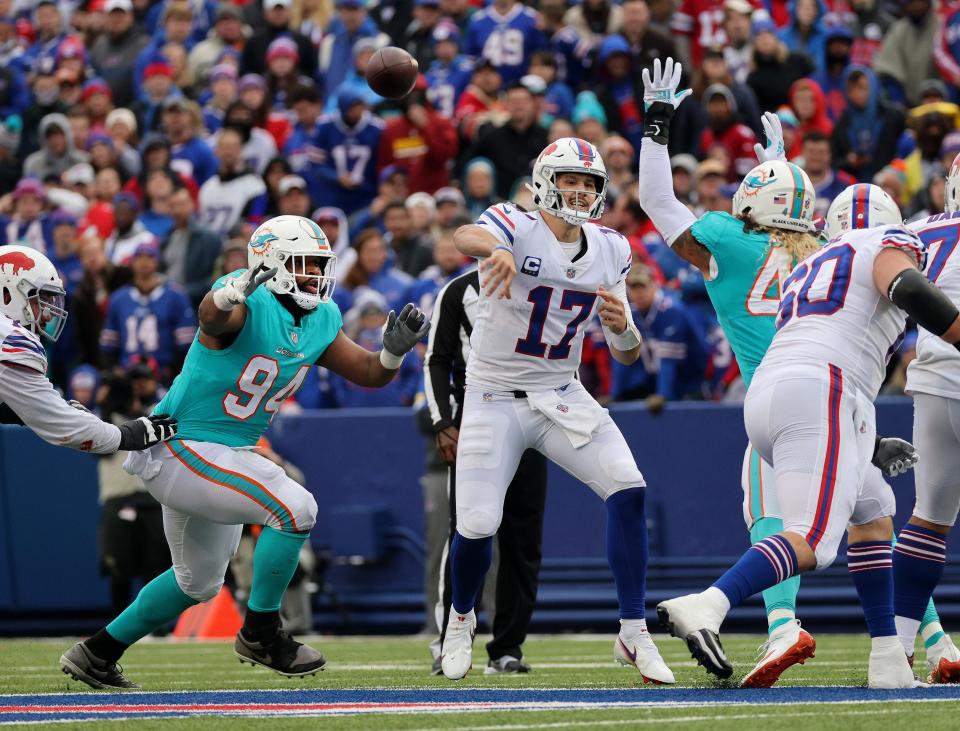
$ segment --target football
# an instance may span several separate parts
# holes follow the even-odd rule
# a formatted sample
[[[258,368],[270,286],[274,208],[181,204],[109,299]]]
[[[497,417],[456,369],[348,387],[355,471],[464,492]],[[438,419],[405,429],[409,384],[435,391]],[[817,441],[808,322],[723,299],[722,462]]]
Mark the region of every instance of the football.
[[[398,47],[388,46],[376,51],[371,57],[367,65],[366,75],[367,81],[371,89],[385,98],[396,100],[401,99],[411,92],[415,84],[419,70],[418,62],[406,51]]]

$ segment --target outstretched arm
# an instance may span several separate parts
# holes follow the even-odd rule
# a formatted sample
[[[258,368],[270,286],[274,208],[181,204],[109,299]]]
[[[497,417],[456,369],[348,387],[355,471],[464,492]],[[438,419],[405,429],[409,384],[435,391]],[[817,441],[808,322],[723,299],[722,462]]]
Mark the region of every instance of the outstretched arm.
[[[639,161],[639,202],[658,230],[677,255],[694,265],[709,277],[710,252],[691,235],[690,228],[697,219],[675,196],[672,185],[664,181],[673,181],[667,147],[670,124],[676,108],[691,91],[676,92],[683,69],[668,58],[662,73],[659,60],[655,60],[653,78],[645,68],[643,74],[645,107],[644,132]]]
[[[480,259],[479,270],[481,274],[481,286],[487,296],[491,296],[499,290],[499,298],[511,299],[510,285],[516,274],[516,265],[511,247],[503,243],[479,225],[472,224],[459,227],[454,234],[454,242],[459,251],[467,256]]]

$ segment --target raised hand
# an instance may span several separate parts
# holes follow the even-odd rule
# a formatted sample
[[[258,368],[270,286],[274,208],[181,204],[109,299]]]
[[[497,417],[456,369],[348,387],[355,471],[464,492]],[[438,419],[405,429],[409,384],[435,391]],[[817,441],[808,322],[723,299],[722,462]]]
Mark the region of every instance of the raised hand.
[[[778,115],[772,112],[765,112],[761,119],[767,142],[766,148],[759,142],[753,146],[758,159],[761,163],[773,160],[785,161],[785,148],[783,136],[782,125]]]
[[[389,314],[383,330],[383,349],[397,358],[401,358],[415,346],[429,332],[430,324],[427,320],[425,314],[409,302],[404,307],[399,316],[392,309]]]
[[[262,264],[254,269],[249,269],[239,276],[226,281],[223,287],[214,291],[213,301],[217,308],[223,311],[229,311],[241,304],[262,284],[272,278],[278,271],[277,267],[268,269]]]
[[[662,69],[660,59],[654,60],[652,77],[649,69],[643,69],[642,76],[644,87],[644,104],[648,110],[652,104],[659,103],[668,104],[674,108],[678,107],[683,100],[693,92],[690,88],[678,93],[677,89],[680,83],[682,74],[682,65],[671,58],[667,58]]]

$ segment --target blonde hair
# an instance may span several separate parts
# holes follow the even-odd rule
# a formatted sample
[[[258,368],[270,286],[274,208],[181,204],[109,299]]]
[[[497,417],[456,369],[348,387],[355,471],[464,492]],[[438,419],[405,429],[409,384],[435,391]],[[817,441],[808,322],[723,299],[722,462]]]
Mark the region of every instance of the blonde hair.
[[[780,248],[790,255],[794,263],[798,263],[823,247],[822,242],[813,234],[804,232],[792,231],[765,226],[751,224],[750,229],[765,234],[770,238],[771,246]]]

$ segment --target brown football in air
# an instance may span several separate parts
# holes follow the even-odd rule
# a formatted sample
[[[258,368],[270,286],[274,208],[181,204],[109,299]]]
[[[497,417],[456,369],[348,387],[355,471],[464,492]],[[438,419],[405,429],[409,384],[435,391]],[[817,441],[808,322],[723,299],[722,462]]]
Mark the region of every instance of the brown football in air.
[[[419,70],[418,62],[406,51],[398,47],[388,46],[376,51],[367,63],[366,78],[371,89],[387,99],[400,100],[413,90]]]

